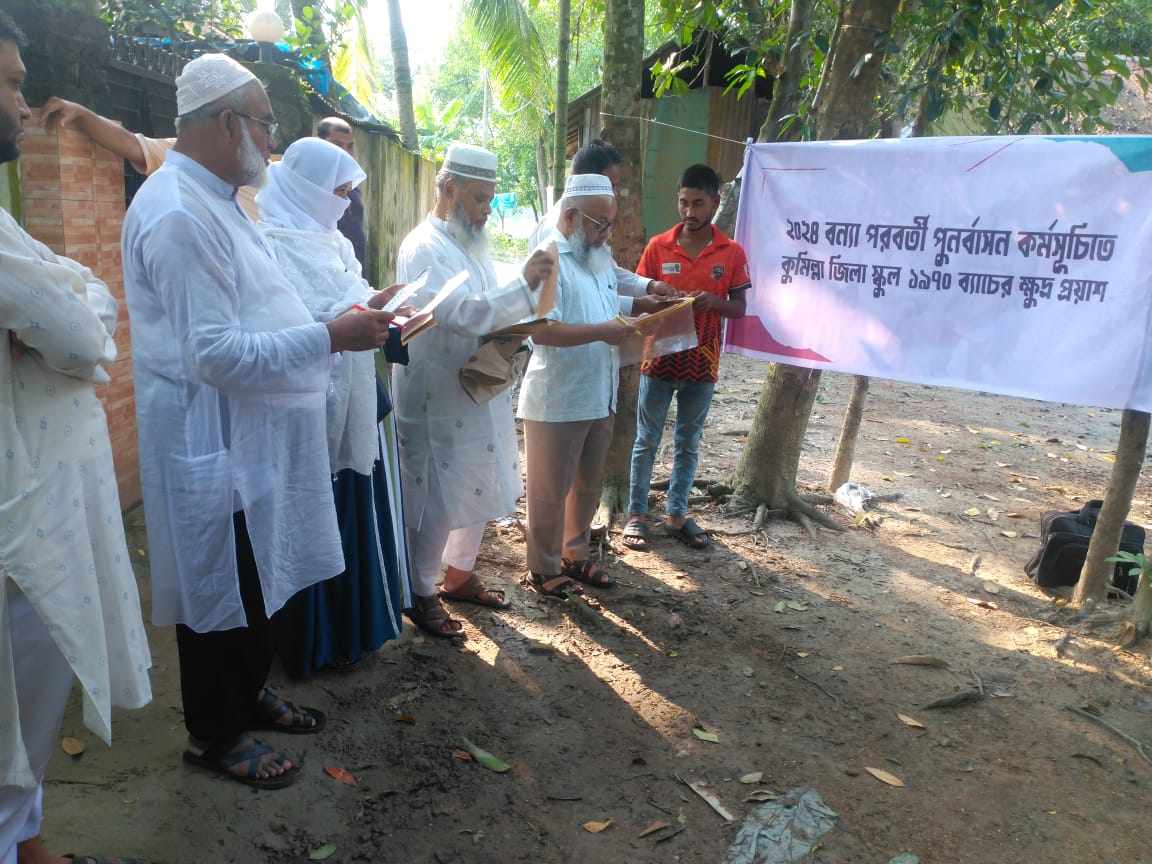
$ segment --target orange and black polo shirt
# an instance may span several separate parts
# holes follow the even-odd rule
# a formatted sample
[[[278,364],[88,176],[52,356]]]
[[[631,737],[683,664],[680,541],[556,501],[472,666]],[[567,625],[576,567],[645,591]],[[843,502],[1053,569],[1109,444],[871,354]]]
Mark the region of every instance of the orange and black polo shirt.
[[[712,225],[712,242],[693,260],[677,242],[683,226],[679,225],[650,239],[636,272],[646,278],[667,282],[683,293],[706,291],[727,298],[730,292],[748,288],[750,284],[746,254],[740,245]],[[694,312],[699,347],[657,358],[642,365],[642,373],[654,378],[700,382],[715,382],[718,377],[721,350],[722,318],[718,312]]]

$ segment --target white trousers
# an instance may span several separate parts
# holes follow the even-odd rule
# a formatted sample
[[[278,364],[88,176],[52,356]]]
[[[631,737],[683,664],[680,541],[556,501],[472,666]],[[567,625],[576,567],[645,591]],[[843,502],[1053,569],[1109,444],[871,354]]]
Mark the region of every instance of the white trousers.
[[[41,782],[34,790],[0,785],[0,864],[17,864],[17,844],[39,835],[43,819],[43,778],[50,758],[54,751],[74,676],[71,668],[55,644],[38,613],[19,590],[9,581],[7,599],[10,624],[8,633],[0,633],[0,638],[10,638],[14,660],[16,695],[20,713],[21,731],[32,770]]]
[[[413,565],[413,592],[418,596],[427,597],[436,595],[442,569],[446,565],[464,571],[470,571],[475,567],[486,523],[455,529],[448,529],[440,514],[434,514],[429,507],[425,512],[420,531],[408,531],[408,543]]]

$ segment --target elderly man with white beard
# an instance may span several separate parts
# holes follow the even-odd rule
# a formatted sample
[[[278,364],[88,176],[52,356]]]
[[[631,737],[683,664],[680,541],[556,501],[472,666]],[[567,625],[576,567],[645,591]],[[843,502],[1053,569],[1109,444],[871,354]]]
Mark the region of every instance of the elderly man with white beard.
[[[437,199],[433,212],[403,240],[398,256],[397,279],[407,283],[427,272],[428,293],[439,290],[447,280],[464,271],[468,279],[434,311],[437,325],[409,344],[410,364],[395,369],[394,379],[406,521],[412,560],[413,608],[406,612],[415,625],[434,637],[453,638],[462,634],[462,624],[449,616],[439,598],[473,603],[492,608],[507,608],[506,592],[486,586],[473,571],[487,522],[514,513],[522,487],[511,395],[508,390],[479,404],[460,386],[459,371],[480,346],[483,335],[536,315],[536,291],[553,270],[553,258],[540,250],[528,259],[520,277],[505,285],[499,284],[488,253],[484,227],[489,216],[497,178],[497,157],[483,148],[457,143],[450,147],[437,180]],[[442,590],[436,594],[442,566],[446,566]]]
[[[599,499],[602,475],[616,411],[620,362],[616,346],[636,331],[619,316],[655,311],[662,301],[652,296],[634,298],[618,294],[616,268],[608,242],[618,210],[610,178],[599,173],[569,176],[562,201],[557,229],[547,240],[554,240],[560,257],[556,308],[548,315],[555,323],[533,336],[535,348],[520,391],[518,415],[524,421],[528,512],[527,558],[532,586],[540,593],[560,597],[583,592],[579,582],[602,588],[614,584],[609,575],[589,559],[589,532]]]
[[[325,405],[333,352],[377,349],[386,342],[391,315],[373,308],[348,312],[325,323],[315,321],[259,232],[236,204],[237,187],[261,184],[276,126],[267,94],[251,71],[222,54],[206,54],[188,63],[177,81],[178,139],[161,168],[142,185],[126,215],[123,232],[124,277],[131,321],[141,477],[149,542],[154,622],[176,625],[184,719],[191,740],[184,761],[262,790],[287,786],[299,776],[299,765],[250,734],[257,729],[304,735],[320,731],[326,721],[322,712],[290,704],[265,687],[273,655],[271,619],[295,593],[345,570],[329,474]]]

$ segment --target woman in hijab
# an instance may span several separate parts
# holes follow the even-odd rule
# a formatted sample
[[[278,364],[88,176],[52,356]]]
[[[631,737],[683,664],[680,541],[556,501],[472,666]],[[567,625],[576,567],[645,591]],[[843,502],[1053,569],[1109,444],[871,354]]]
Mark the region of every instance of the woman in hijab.
[[[281,659],[290,675],[306,678],[329,666],[346,669],[401,632],[401,612],[411,601],[398,478],[390,484],[384,450],[395,446],[391,403],[377,376],[373,352],[346,352],[335,356],[327,400],[329,456],[346,572],[297,594],[285,607],[279,637]],[[342,149],[320,138],[303,138],[288,147],[282,160],[269,167],[267,183],[257,197],[265,237],[315,319],[324,323],[357,305],[380,307],[389,292],[375,292],[363,278],[351,244],[336,228],[349,203],[348,193],[367,177],[356,161]],[[384,356],[392,362],[408,362],[395,329]]]

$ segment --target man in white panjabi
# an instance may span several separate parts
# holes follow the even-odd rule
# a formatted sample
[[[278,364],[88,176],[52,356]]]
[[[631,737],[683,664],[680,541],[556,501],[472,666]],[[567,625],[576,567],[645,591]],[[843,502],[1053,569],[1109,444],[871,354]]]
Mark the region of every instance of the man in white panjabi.
[[[59,730],[74,679],[81,681],[86,727],[110,743],[112,706],[139,707],[150,701],[149,656],[136,585],[125,541],[106,418],[92,386],[110,380],[103,367],[115,360],[116,303],[90,270],[53,252],[26,234],[6,211],[0,209],[0,864],[58,862],[38,838],[43,815],[43,780],[49,757],[57,748]],[[25,38],[6,15],[0,11],[0,164],[17,159],[24,120],[31,115],[19,91],[25,73],[18,49]]]
[[[286,702],[264,686],[273,656],[271,619],[294,594],[345,569],[330,483],[325,406],[332,352],[376,349],[386,341],[390,314],[371,309],[343,314],[323,324],[314,320],[258,230],[236,205],[236,187],[261,184],[276,126],[267,94],[251,71],[222,54],[206,54],[189,63],[177,80],[178,138],[163,167],[144,182],[125,218],[123,246],[126,291],[132,324],[141,476],[149,541],[154,623],[177,626],[184,718],[191,742],[184,761],[257,788],[280,788],[297,780],[300,767],[249,733],[258,729],[309,735],[324,727],[324,714]]]
[[[617,293],[616,268],[607,244],[618,209],[609,179],[599,174],[570,175],[562,198],[557,232],[551,236],[560,255],[556,307],[547,316],[555,322],[532,337],[535,347],[521,387],[517,414],[524,422],[528,520],[527,559],[533,587],[542,594],[562,597],[583,590],[577,582],[608,588],[613,581],[589,556],[589,532],[599,499],[602,475],[617,408],[620,359],[616,346],[636,330],[619,317],[654,311],[662,301],[655,297],[630,298]]]
[[[459,383],[459,370],[478,349],[481,336],[535,315],[535,291],[552,272],[552,257],[537,251],[525,265],[521,276],[506,285],[499,284],[486,248],[484,229],[497,181],[497,158],[490,151],[464,144],[452,144],[437,179],[437,200],[433,212],[402,242],[397,261],[397,281],[408,282],[427,272],[429,295],[459,272],[467,272],[467,281],[435,311],[436,326],[409,343],[410,363],[393,371],[406,518],[408,526],[414,601],[409,617],[428,634],[449,639],[463,632],[460,622],[448,616],[439,597],[497,608],[507,607],[505,592],[485,586],[473,571],[486,523],[514,512],[523,489],[510,391],[477,405]],[[436,594],[441,570],[446,564],[443,591]]]
[[[571,165],[570,175],[599,174],[609,178],[614,196],[620,197],[620,190],[622,156],[613,145],[600,139],[594,139],[574,153]],[[676,295],[676,290],[667,282],[644,277],[613,262],[616,279],[616,291],[624,297],[642,298],[647,294],[670,297]],[[528,240],[529,249],[543,244],[557,228],[561,215],[562,197],[543,216]]]

